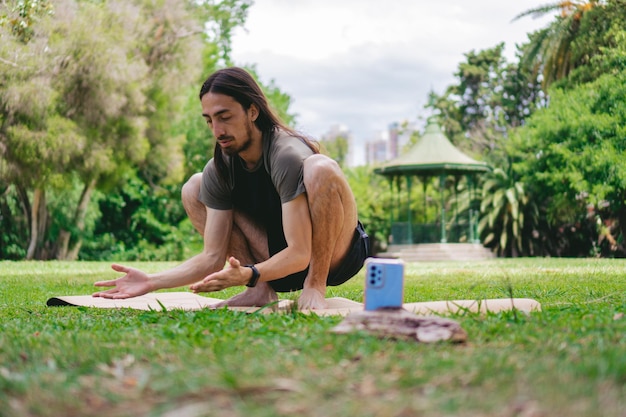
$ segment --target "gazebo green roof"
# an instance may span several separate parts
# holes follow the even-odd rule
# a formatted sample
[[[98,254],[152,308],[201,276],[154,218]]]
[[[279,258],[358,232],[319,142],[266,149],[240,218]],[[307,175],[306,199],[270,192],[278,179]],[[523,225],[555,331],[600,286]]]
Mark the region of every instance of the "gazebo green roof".
[[[439,175],[457,175],[491,171],[487,163],[475,160],[456,148],[445,135],[435,117],[431,117],[428,121],[424,134],[417,143],[407,153],[387,162],[374,170],[375,173],[387,176],[404,175],[434,176]]]

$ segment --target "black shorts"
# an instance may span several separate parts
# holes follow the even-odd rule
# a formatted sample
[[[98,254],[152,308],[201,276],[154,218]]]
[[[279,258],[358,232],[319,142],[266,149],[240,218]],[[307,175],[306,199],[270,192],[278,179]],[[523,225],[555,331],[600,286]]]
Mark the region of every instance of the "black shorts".
[[[330,272],[327,281],[327,286],[336,286],[344,283],[358,273],[362,267],[366,258],[370,255],[370,245],[369,238],[362,225],[359,221],[352,240],[351,247],[346,257],[337,270]],[[280,279],[269,281],[268,284],[277,292],[287,292],[301,290],[308,272],[308,268]]]

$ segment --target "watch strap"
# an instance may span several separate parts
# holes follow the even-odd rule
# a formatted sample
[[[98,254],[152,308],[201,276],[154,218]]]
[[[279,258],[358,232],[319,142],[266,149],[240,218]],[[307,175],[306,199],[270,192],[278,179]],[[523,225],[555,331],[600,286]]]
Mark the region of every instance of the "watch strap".
[[[260,277],[260,273],[256,267],[255,265],[245,265],[245,267],[251,268],[252,272],[252,276],[248,283],[245,285],[248,287],[255,287],[257,284]]]

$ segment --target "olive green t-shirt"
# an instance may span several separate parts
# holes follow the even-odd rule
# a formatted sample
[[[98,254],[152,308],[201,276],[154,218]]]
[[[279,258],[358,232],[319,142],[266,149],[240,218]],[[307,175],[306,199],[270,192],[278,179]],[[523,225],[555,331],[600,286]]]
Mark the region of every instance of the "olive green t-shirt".
[[[264,137],[263,150],[263,155],[258,165],[251,171],[236,165],[241,163],[239,156],[231,157],[224,155],[224,159],[228,169],[228,178],[222,179],[218,173],[213,158],[208,162],[203,171],[201,188],[199,196],[199,200],[207,206],[214,209],[221,210],[237,209],[236,202],[232,192],[236,190],[236,168],[242,168],[245,172],[253,173],[263,169],[268,173],[275,191],[278,195],[281,204],[291,201],[306,191],[303,180],[303,161],[314,153],[300,138],[289,135],[280,131],[275,133],[268,141]]]

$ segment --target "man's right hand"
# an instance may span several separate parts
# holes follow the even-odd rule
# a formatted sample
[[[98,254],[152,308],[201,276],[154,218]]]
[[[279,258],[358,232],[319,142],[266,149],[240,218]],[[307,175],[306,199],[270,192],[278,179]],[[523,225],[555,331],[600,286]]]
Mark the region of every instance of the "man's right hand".
[[[122,299],[134,297],[146,294],[154,290],[153,285],[147,274],[135,268],[131,268],[116,264],[112,264],[112,269],[119,272],[125,273],[125,275],[115,280],[103,281],[96,282],[94,285],[98,287],[115,287],[108,290],[94,293],[93,297],[100,297],[112,299]]]

